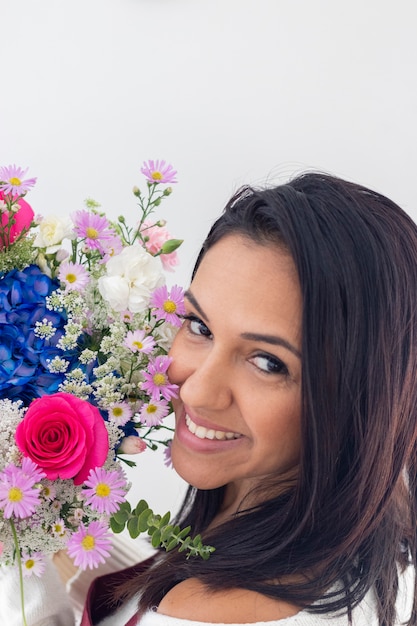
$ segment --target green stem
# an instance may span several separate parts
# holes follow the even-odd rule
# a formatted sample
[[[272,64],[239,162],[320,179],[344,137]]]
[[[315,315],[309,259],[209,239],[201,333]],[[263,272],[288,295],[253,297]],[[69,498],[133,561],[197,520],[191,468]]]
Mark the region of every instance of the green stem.
[[[21,557],[20,552],[20,548],[17,535],[15,526],[12,519],[9,519],[12,531],[14,543],[16,551],[16,557],[18,565],[19,574],[20,590],[20,595],[22,615],[23,622],[23,626],[28,626],[25,615],[24,598],[24,589],[22,565]]]

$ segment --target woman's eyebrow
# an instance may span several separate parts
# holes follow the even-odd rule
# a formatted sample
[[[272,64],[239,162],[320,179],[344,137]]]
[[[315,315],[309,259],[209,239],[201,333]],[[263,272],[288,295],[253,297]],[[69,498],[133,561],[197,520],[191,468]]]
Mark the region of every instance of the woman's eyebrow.
[[[271,344],[272,345],[278,345],[285,348],[299,358],[301,358],[301,352],[285,339],[279,336],[257,333],[246,332],[241,334],[241,337],[246,340],[255,341],[259,341]],[[184,295],[203,318],[209,323],[209,319],[190,290],[187,290]]]
[[[189,301],[194,307],[205,321],[209,322],[209,319],[199,304],[195,297],[189,289],[184,293],[184,297],[188,299]]]
[[[268,343],[272,345],[278,345],[284,347],[296,356],[301,359],[301,353],[298,349],[285,339],[279,336],[263,334],[259,333],[246,332],[241,334],[241,338],[252,341],[258,341]]]

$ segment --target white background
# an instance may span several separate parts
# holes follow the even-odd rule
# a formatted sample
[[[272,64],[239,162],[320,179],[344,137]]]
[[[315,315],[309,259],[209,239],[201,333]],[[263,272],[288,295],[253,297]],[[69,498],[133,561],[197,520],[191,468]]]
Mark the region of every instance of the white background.
[[[230,195],[243,183],[281,182],[304,169],[319,169],[356,181],[385,193],[417,218],[417,124],[417,18],[416,0],[112,0],[0,0],[0,164],[29,166],[29,175],[38,177],[37,185],[27,198],[37,214],[68,214],[82,207],[85,197],[94,197],[111,218],[123,213],[132,223],[135,219],[135,200],[130,188],[143,185],[140,167],[145,158],[165,158],[179,171],[174,194],[159,208],[173,236],[185,239],[175,280],[186,285],[196,255],[207,229]],[[160,512],[177,507],[182,487],[172,470],[165,469],[159,457],[150,453],[137,458],[133,499],[143,495]]]

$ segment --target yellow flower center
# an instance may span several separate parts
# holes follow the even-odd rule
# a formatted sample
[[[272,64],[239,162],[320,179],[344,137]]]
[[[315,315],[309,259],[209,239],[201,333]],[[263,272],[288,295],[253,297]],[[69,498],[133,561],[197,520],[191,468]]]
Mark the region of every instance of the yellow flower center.
[[[153,377],[153,381],[156,386],[163,386],[166,382],[166,378],[165,374],[161,373],[156,373]]]
[[[9,180],[10,184],[14,186],[19,186],[23,183],[22,182],[19,178],[15,177],[11,177]]]
[[[53,528],[55,533],[60,534],[63,532],[63,528],[62,525],[58,524],[55,524]]]
[[[149,404],[147,408],[146,407],[146,412],[150,414],[156,413],[157,409],[156,405],[152,404]]]
[[[99,233],[98,232],[95,228],[91,227],[87,227],[86,232],[86,234],[87,238],[92,239],[97,239]]]
[[[100,497],[107,497],[109,496],[111,492],[110,488],[107,484],[103,483],[99,483],[96,487],[96,495]]]
[[[25,568],[29,570],[33,568],[35,564],[35,561],[33,559],[29,559],[25,561]]]
[[[163,176],[161,172],[157,171],[152,172],[152,176],[151,174],[153,180],[158,181],[162,180]]]
[[[12,487],[9,491],[9,500],[12,502],[20,502],[23,498],[23,494],[22,490],[16,487]]]
[[[72,273],[70,273],[66,275],[66,281],[69,283],[75,283],[77,279],[76,275]]]
[[[82,546],[84,550],[88,551],[92,550],[95,546],[95,540],[93,536],[91,535],[86,535],[83,539],[81,543]]]
[[[114,417],[121,417],[123,413],[123,411],[121,407],[113,407],[112,412]]]
[[[143,343],[139,341],[134,341],[133,344],[138,350],[141,350],[143,347]]]
[[[176,312],[177,306],[172,300],[166,300],[163,305],[163,308],[166,313],[171,314]]]

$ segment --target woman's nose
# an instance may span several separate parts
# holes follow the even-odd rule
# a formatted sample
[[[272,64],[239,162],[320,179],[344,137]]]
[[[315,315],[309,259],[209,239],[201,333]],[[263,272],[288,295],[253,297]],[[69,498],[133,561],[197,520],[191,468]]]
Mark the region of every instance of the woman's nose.
[[[229,407],[233,399],[233,395],[230,383],[231,381],[231,374],[230,369],[221,353],[214,348],[198,358],[194,359],[187,374],[180,383],[180,397],[183,402],[189,406],[197,410],[223,410]]]

